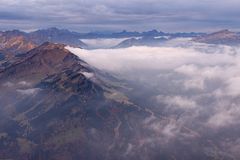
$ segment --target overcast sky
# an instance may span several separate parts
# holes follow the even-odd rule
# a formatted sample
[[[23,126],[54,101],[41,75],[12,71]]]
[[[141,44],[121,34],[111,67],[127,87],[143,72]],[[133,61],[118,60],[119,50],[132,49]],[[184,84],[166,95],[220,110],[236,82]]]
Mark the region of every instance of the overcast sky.
[[[240,8],[239,10],[240,0],[159,0],[0,0],[0,30],[15,29],[15,28],[28,31],[40,28],[57,27],[70,29],[72,30],[85,32],[90,31],[114,31],[126,29],[127,30],[135,30],[139,31],[146,30],[155,29],[172,32],[179,31],[210,31],[227,28],[234,30],[239,30],[240,26]]]

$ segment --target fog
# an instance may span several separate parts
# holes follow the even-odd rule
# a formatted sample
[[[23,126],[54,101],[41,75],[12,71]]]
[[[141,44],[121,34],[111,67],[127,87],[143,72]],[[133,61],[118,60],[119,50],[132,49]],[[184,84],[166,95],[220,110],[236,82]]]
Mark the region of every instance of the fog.
[[[85,43],[88,47],[86,48],[90,49],[94,49],[103,48],[103,49],[107,48],[111,48],[117,45],[121,42],[129,38],[98,38],[96,39],[81,39],[81,41]]]
[[[206,143],[199,148],[199,152],[203,152],[213,156],[217,152],[219,157],[225,157],[233,159],[239,156],[238,150],[240,146],[236,141],[239,141],[238,134],[240,111],[239,102],[240,90],[239,84],[240,80],[240,48],[220,45],[212,45],[193,43],[189,43],[189,45],[179,44],[175,42],[161,47],[150,47],[142,46],[123,49],[108,49],[86,50],[75,48],[65,47],[70,51],[91,65],[99,69],[103,70],[123,79],[131,84],[137,85],[142,87],[134,88],[130,94],[137,93],[142,100],[138,103],[144,105],[152,114],[149,118],[145,119],[143,124],[148,131],[155,134],[154,136],[148,135],[142,139],[143,145],[147,144],[151,146],[157,143],[166,146],[177,143],[183,143],[186,148],[187,144],[184,143],[190,143],[192,147],[195,143]],[[131,144],[130,148],[134,148],[134,144]]]

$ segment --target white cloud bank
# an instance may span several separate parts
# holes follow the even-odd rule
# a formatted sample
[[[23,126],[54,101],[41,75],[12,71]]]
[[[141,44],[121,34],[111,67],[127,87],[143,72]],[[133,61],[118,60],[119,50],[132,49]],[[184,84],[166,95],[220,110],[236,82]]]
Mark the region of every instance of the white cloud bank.
[[[148,47],[142,46],[123,49],[110,49],[86,50],[75,48],[67,47],[67,49],[91,65],[99,69],[118,74],[128,80],[135,80],[147,85],[152,86],[159,90],[159,94],[155,96],[155,100],[173,108],[178,108],[183,110],[187,110],[191,109],[192,114],[192,118],[210,113],[206,118],[206,126],[214,128],[225,127],[238,124],[240,113],[238,110],[240,103],[234,99],[240,97],[240,48],[236,47],[205,45],[201,45],[192,43],[191,46],[185,47],[171,47],[169,44],[168,47]],[[224,106],[218,102],[224,100],[225,100]]]
[[[174,69],[183,65],[190,64],[195,64],[204,66],[225,65],[236,63],[237,59],[236,56],[231,55],[232,51],[228,54],[223,54],[218,52],[211,54],[205,54],[192,48],[187,48],[155,47],[146,47],[143,46],[139,47],[134,47],[123,49],[106,49],[90,50],[92,51],[87,50],[83,50],[78,48],[67,47],[67,49],[92,65],[98,68],[103,69],[109,71],[118,72],[136,70],[161,70]],[[224,50],[228,51],[229,49],[227,46]]]

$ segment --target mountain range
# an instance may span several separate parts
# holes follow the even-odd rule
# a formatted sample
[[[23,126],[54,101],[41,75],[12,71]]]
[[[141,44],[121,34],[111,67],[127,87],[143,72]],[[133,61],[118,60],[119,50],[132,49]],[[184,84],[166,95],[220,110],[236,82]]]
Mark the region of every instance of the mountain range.
[[[144,32],[131,32],[125,31],[113,33],[103,32],[97,32],[83,33],[73,32],[66,29],[50,28],[46,29],[42,29],[28,33],[17,30],[8,31],[0,32],[0,53],[5,53],[7,59],[7,57],[27,52],[28,51],[45,42],[59,43],[76,47],[85,48],[87,49],[92,47],[80,40],[89,39],[125,39],[117,45],[111,48],[124,48],[136,45],[136,46],[143,45],[155,46],[172,39],[179,38],[192,38],[195,42],[215,44],[237,45],[240,41],[239,34],[237,33],[226,30],[224,30],[214,33],[209,34],[203,33],[193,33],[195,32],[187,33],[167,33],[155,30]]]
[[[83,33],[73,32],[65,29],[51,28],[43,29],[35,31],[28,33],[17,30],[8,31],[0,32],[0,41],[1,45],[0,48],[0,52],[11,52],[15,54],[22,53],[28,51],[41,44],[45,42],[60,43],[67,45],[71,45],[71,46],[83,48],[87,48],[87,44],[83,43],[80,39],[90,39],[109,38],[107,39],[114,38],[128,38],[141,37],[144,39],[152,39],[159,36],[163,37],[166,36],[174,38],[179,37],[194,37],[204,34],[202,33],[166,33],[155,30],[144,32],[132,32],[124,31],[116,33],[93,32],[89,33]]]
[[[154,116],[154,112],[143,104],[150,104],[151,98],[144,96],[136,98],[128,93],[131,92],[136,92],[143,87],[136,84],[130,86],[129,82],[123,80],[91,66],[77,56],[65,48],[69,45],[75,47],[87,47],[80,39],[82,38],[114,38],[121,37],[130,38],[126,40],[120,43],[118,47],[128,47],[134,45],[151,45],[155,43],[163,42],[173,38],[182,37],[192,37],[195,42],[215,44],[239,44],[239,35],[226,30],[211,34],[184,33],[170,34],[166,34],[155,30],[141,33],[124,31],[119,33],[105,34],[93,34],[95,33],[82,34],[65,30],[60,30],[56,28],[52,28],[28,33],[22,32],[17,30],[2,32],[0,34],[0,143],[0,159],[19,160],[77,160],[81,159],[88,160],[99,160],[103,159],[108,160],[116,160],[131,159],[135,160],[156,159],[175,159],[192,160],[193,156],[195,160],[208,159],[213,159],[206,154],[203,154],[194,148],[189,147],[187,143],[177,142],[179,147],[175,147],[173,152],[169,155],[169,148],[154,148],[154,143],[147,145],[149,136],[154,138],[157,136],[144,128],[147,121],[155,121],[164,119],[167,124],[169,120],[160,115]],[[140,147],[135,150],[132,149],[132,143]],[[192,130],[186,129],[182,132],[192,132]],[[164,132],[170,132],[171,127]],[[132,36],[140,37],[142,38],[131,38]],[[188,152],[186,155],[186,148]]]
[[[48,159],[64,160],[69,159],[122,159],[116,151],[116,148],[126,148],[128,139],[136,133],[130,130],[137,130],[139,126],[127,123],[129,122],[136,123],[142,117],[146,117],[148,113],[131,102],[121,93],[115,89],[121,87],[118,81],[114,81],[114,78],[97,71],[79,58],[65,49],[65,45],[57,44],[47,42],[31,50],[24,55],[13,62],[7,67],[0,71],[0,82],[1,86],[0,101],[1,111],[0,130],[0,157],[6,159],[17,159],[22,160],[29,159],[33,160]]]

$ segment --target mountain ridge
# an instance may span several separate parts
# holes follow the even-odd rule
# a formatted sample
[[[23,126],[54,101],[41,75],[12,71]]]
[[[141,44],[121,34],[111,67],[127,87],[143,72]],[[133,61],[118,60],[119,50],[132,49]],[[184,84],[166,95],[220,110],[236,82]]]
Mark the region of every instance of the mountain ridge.
[[[225,29],[223,30],[222,30],[212,33],[200,36],[193,39],[193,41],[202,43],[217,44],[235,45],[236,45],[240,44],[240,35],[238,33],[230,31],[226,29]]]
[[[65,49],[65,45],[46,42],[40,46],[28,52],[25,56],[2,71],[0,75],[0,87],[1,91],[0,96],[0,110],[5,115],[0,117],[0,124],[0,135],[5,135],[0,137],[0,157],[7,159],[31,160],[50,159],[56,159],[60,160],[71,159],[94,159],[97,157],[101,157],[105,159],[117,158],[118,154],[111,153],[108,157],[109,147],[118,147],[117,143],[112,145],[113,141],[127,141],[121,136],[125,134],[124,130],[131,130],[125,121],[128,119],[134,120],[137,115],[139,108],[130,103],[125,103],[106,97],[106,93],[110,94],[110,89],[106,91],[106,86],[112,87],[106,84],[105,87],[91,80],[91,77],[86,76],[86,72],[97,76],[94,70],[73,54]],[[96,135],[90,134],[93,129]],[[131,118],[126,115],[136,115]],[[119,123],[122,123],[121,128],[118,128]],[[75,147],[74,151],[70,146]],[[96,138],[100,140],[95,141]],[[97,152],[94,150],[98,148]]]

